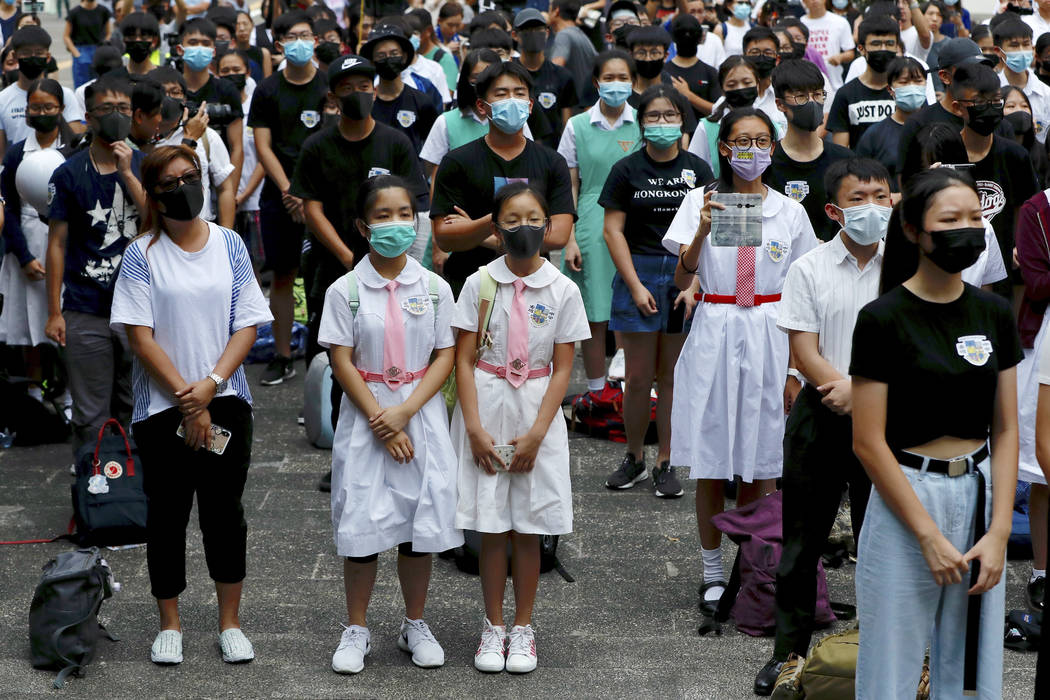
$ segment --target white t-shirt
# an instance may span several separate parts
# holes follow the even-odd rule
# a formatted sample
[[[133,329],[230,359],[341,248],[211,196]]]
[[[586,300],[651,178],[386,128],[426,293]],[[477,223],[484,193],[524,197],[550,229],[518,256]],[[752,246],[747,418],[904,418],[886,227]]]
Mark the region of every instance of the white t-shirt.
[[[727,56],[726,52],[722,39],[710,31],[706,31],[704,41],[698,45],[697,58],[708,65],[716,68],[720,66]]]
[[[430,81],[437,89],[441,96],[443,104],[449,104],[452,99],[444,69],[436,62],[418,54],[412,64],[402,71],[401,77],[411,85],[416,85],[410,78],[413,73],[418,75]]]
[[[209,223],[209,238],[202,249],[191,253],[180,248],[164,233],[150,246],[154,235],[146,235],[132,241],[126,248],[114,290],[110,326],[118,331],[125,324],[152,328],[155,339],[186,383],[199,381],[213,372],[233,333],[245,328],[270,322],[274,318],[255,278],[246,248],[240,236],[231,230]],[[173,395],[155,382],[136,358],[133,371],[134,421],[140,421],[177,405]],[[251,395],[242,365],[235,371],[221,396],[237,396],[251,404]]]
[[[808,46],[816,50],[826,61],[830,57],[848,50],[855,48],[851,27],[845,18],[830,12],[828,12],[818,19],[814,19],[807,14],[800,19],[810,31]],[[828,63],[830,84],[836,90],[843,84],[841,66],[833,66]]]
[[[0,129],[5,133],[7,144],[10,145],[25,140],[32,130],[26,123],[25,114],[27,103],[27,93],[16,82],[0,91]],[[67,123],[73,123],[82,122],[85,117],[84,111],[80,108],[76,95],[72,89],[63,86],[64,104],[63,117]]]
[[[244,158],[237,193],[241,193],[245,188],[258,164],[258,158],[255,146],[253,128],[245,123],[242,133],[242,139]],[[262,187],[262,182],[260,182],[251,196],[244,200],[237,210],[242,211],[259,211],[259,203]],[[245,115],[249,114],[250,106],[252,97],[250,93],[247,98],[242,104],[242,110]]]
[[[203,176],[202,180],[204,191],[204,204],[199,217],[208,221],[213,221],[218,213],[211,210],[211,191],[212,187],[218,188],[234,170],[228,151],[220,136],[209,126],[204,133],[208,143],[207,149],[204,144],[204,139],[198,140],[196,148],[197,155],[200,160]],[[184,137],[183,127],[179,127],[171,136],[157,145],[179,145]]]
[[[964,282],[979,287],[996,283],[1007,278],[1007,272],[997,240],[994,229],[988,220],[984,218],[985,240],[985,249],[974,264],[962,271],[961,275]]]
[[[1040,36],[1045,33],[1050,31],[1050,21],[1044,20],[1037,10],[1031,15],[1022,16],[1022,20],[1032,28],[1033,32],[1032,43],[1035,44]]]
[[[927,70],[926,92],[927,104],[933,104],[936,100],[936,96],[931,75],[932,74],[927,63],[924,59],[909,53],[907,56],[916,60]],[[858,54],[858,55],[850,65],[845,81],[847,83],[854,79],[859,77],[867,68],[866,59]]]
[[[920,42],[918,32],[916,27],[914,25],[901,32],[901,40],[906,53],[911,55],[925,62],[933,45],[933,39],[931,34],[928,46],[923,47]]]

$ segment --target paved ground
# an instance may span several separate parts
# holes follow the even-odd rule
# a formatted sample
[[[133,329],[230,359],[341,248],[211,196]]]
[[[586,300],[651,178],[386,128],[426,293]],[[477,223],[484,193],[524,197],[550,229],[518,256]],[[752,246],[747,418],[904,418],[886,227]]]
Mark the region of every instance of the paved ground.
[[[690,483],[684,499],[657,502],[645,484],[625,493],[609,493],[602,485],[606,472],[619,460],[621,446],[586,438],[571,439],[576,532],[563,540],[560,555],[577,582],[569,584],[553,573],[543,575],[535,617],[541,667],[528,677],[485,676],[471,666],[483,615],[479,579],[458,572],[451,562],[436,560],[427,618],[446,650],[446,667],[430,671],[418,670],[394,644],[402,607],[391,553],[384,554],[371,611],[373,650],[364,672],[354,678],[332,674],[328,665],[345,617],[340,564],[331,541],[327,496],[314,490],[317,478],[327,467],[329,454],[310,447],[295,419],[301,399],[301,379],[286,386],[257,390],[255,458],[244,498],[249,520],[249,568],[242,619],[259,655],[252,665],[224,666],[217,647],[214,592],[206,574],[198,532],[192,524],[189,549],[190,586],[183,598],[185,661],[180,667],[160,668],[149,662],[149,647],[156,630],[156,611],[149,592],[144,549],[106,553],[123,590],[103,607],[103,615],[122,642],[102,642],[102,653],[85,678],[73,680],[62,692],[64,697],[479,697],[484,696],[750,698],[752,678],[771,650],[771,640],[747,637],[730,628],[722,638],[698,638],[695,594],[700,570]],[[70,516],[67,446],[0,451],[0,540],[42,537],[62,531]],[[68,544],[0,547],[0,696],[50,694],[52,673],[32,670],[27,659],[26,616],[40,567]],[[1005,698],[1032,697],[1035,656],[1007,651]],[[852,602],[852,565],[828,572],[832,599]],[[1011,564],[1009,607],[1020,607],[1024,564]]]

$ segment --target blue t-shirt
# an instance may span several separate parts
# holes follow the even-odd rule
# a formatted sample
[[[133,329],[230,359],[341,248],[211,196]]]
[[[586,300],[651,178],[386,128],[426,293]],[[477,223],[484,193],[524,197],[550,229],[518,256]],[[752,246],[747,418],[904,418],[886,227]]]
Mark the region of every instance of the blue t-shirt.
[[[65,261],[63,310],[109,317],[116,272],[128,241],[138,234],[139,213],[118,172],[101,176],[91,162],[89,150],[85,148],[72,156],[53,173],[49,186],[50,220],[66,221],[68,228]],[[133,151],[132,170],[139,177],[141,163],[145,156],[140,150]]]

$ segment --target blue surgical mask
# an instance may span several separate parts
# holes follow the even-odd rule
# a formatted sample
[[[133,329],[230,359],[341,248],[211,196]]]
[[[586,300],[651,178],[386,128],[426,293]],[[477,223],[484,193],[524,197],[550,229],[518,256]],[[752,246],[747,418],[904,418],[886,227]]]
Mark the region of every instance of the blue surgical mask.
[[[643,135],[645,140],[662,149],[666,149],[678,142],[682,135],[680,124],[657,124],[644,127]]]
[[[1018,73],[1022,73],[1026,71],[1032,63],[1033,57],[1033,51],[1029,50],[1005,53],[1005,65],[1012,71]]]
[[[751,5],[744,3],[737,3],[733,9],[733,13],[736,18],[742,20],[746,20],[750,17],[751,11]]]
[[[625,103],[632,93],[633,87],[630,82],[611,81],[611,82],[598,83],[598,93],[601,100],[611,107],[619,107]]]
[[[304,66],[312,59],[314,51],[314,42],[301,39],[287,43],[283,47],[285,57],[289,63],[295,66]]]
[[[894,88],[895,103],[902,111],[909,112],[913,112],[926,104],[926,85],[906,85]]]
[[[491,121],[501,131],[507,134],[513,134],[521,130],[528,119],[530,111],[530,105],[528,100],[517,98],[509,98],[495,102],[488,103],[492,113]]]
[[[183,59],[192,71],[201,71],[206,69],[212,62],[214,55],[214,51],[213,47],[195,46],[183,47]]]
[[[846,8],[849,4],[849,0],[832,0],[832,4],[835,9],[841,10]]]
[[[413,34],[410,38],[410,43],[417,52],[419,50],[421,42],[419,35]]]
[[[866,246],[876,243],[885,236],[887,228],[892,212],[892,208],[872,203],[845,208],[837,207],[842,211],[845,222],[843,228],[851,239],[859,245]]]
[[[369,225],[370,235],[369,243],[372,249],[379,255],[385,258],[396,258],[407,251],[416,239],[416,231],[414,222],[395,221]]]

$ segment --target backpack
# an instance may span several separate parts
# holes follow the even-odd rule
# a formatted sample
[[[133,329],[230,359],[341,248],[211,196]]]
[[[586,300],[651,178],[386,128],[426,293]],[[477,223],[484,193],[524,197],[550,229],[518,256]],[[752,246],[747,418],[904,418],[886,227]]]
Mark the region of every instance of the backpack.
[[[1030,613],[1024,610],[1011,610],[1006,614],[1004,641],[1004,647],[1017,651],[1030,651],[1038,648],[1041,637],[1041,625],[1042,615],[1038,613]]]
[[[333,375],[328,354],[321,351],[311,360],[304,384],[304,425],[307,437],[311,444],[321,449],[331,449],[334,441],[334,431],[331,418],[332,412],[332,397]]]
[[[855,697],[855,680],[859,646],[859,629],[855,626],[849,630],[823,638],[812,648],[804,662],[799,681],[803,695],[806,700],[836,700]],[[929,661],[928,656],[924,663],[916,693],[916,700],[928,700],[930,687]]]
[[[83,445],[77,454],[75,483],[71,487],[76,533],[74,540],[83,545],[120,545],[146,542],[147,506],[141,470],[135,468],[140,464],[137,449],[119,422],[111,417],[100,429],[96,443]],[[107,434],[107,428],[113,428],[115,434]],[[104,489],[100,492],[98,484]]]
[[[119,640],[97,621],[102,601],[110,598],[119,587],[114,583],[111,571],[96,547],[61,553],[43,567],[43,573],[34,593],[29,614],[29,636],[31,660],[34,668],[57,669],[59,673],[53,682],[54,688],[62,688],[67,677],[71,674],[82,677],[86,666],[96,656],[98,639],[103,634],[113,641]]]

